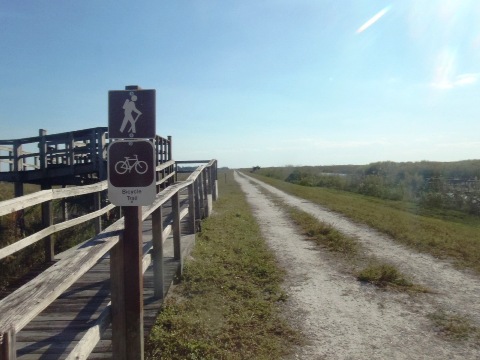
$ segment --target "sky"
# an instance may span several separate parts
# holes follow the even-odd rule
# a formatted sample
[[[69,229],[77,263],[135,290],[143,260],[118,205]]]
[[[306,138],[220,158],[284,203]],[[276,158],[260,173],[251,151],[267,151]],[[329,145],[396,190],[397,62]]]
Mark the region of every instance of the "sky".
[[[108,125],[108,92],[133,85],[156,90],[156,134],[173,137],[174,160],[218,159],[220,166],[234,168],[258,166],[365,164],[378,161],[451,161],[480,158],[480,2],[476,0],[211,0],[137,1],[101,0],[65,1],[61,0],[0,1],[0,140],[36,136],[41,127],[50,134]]]

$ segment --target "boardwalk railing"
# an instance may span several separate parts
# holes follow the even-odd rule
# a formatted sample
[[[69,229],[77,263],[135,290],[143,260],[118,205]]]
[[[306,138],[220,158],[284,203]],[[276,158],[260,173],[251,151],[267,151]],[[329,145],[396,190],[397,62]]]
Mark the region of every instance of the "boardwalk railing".
[[[20,165],[22,171],[30,169],[39,169],[39,164],[38,157],[34,153],[21,150],[17,150],[17,159],[20,158],[25,159],[23,158],[33,157],[33,164],[21,161],[15,162],[14,150],[14,146],[6,146],[0,145],[0,171],[14,171],[14,164],[17,163],[17,169]],[[4,163],[8,166],[3,166]]]
[[[0,140],[0,181],[6,181],[20,183],[38,183],[47,186],[49,178],[56,178],[54,184],[58,184],[60,176],[66,184],[79,185],[78,181],[85,181],[91,178],[93,183],[107,179],[106,163],[108,140],[108,127],[98,127],[69,132],[47,135],[46,130],[40,129],[39,136],[27,138],[8,140]],[[158,135],[153,139],[156,152],[157,163],[161,164],[172,159],[172,137],[164,138]],[[20,193],[15,196],[24,195]]]
[[[36,169],[45,169],[59,165],[72,165],[91,163],[104,159],[106,155],[106,139],[107,127],[99,127],[95,128],[48,135],[44,129],[39,130],[39,136],[34,137],[10,140],[0,140],[0,149],[8,154],[0,156],[0,160],[11,164],[8,170],[0,169],[2,171],[18,171]],[[31,151],[25,151],[25,148],[31,148]]]
[[[120,236],[123,236],[124,222],[123,217],[78,248],[73,249],[41,274],[0,301],[0,360],[9,360],[16,359],[16,334],[110,251],[111,262],[115,264],[115,250]],[[164,294],[163,273],[163,242],[169,234],[173,233],[174,258],[180,262],[179,271],[181,272],[183,262],[181,247],[182,232],[179,222],[187,216],[190,232],[194,233],[200,220],[210,214],[212,201],[217,199],[217,160],[211,160],[207,164],[199,166],[186,180],[164,188],[157,195],[153,204],[143,208],[142,221],[151,216],[153,230],[152,249],[151,254],[144,255],[143,264],[144,271],[152,261],[155,280],[155,295],[161,298]],[[97,184],[71,188],[47,190],[5,201],[0,202],[0,216],[8,215],[34,205],[46,203],[54,199],[64,199],[69,197],[93,193],[98,195],[107,188],[106,181]],[[116,284],[115,266],[112,265],[111,281],[112,297],[112,305],[107,306],[95,324],[92,325],[67,358],[69,359],[86,358],[100,340],[101,332],[112,322],[112,340],[114,349],[119,346],[119,339],[115,339],[116,320],[111,317],[111,307],[117,301],[115,291],[122,284]],[[38,232],[0,249],[0,260],[57,232],[101,216],[112,209],[114,205],[108,205],[89,214],[74,219],[51,225]],[[164,227],[162,223],[162,209],[168,202],[172,208],[171,221]],[[187,206],[183,208],[179,205],[181,191],[188,191]],[[157,174],[174,165],[174,160],[157,166]],[[176,174],[173,172],[157,181],[160,188]]]

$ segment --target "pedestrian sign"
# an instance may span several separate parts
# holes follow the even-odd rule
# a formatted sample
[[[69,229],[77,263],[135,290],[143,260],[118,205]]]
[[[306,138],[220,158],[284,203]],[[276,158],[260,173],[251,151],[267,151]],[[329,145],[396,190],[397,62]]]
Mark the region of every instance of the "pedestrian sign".
[[[116,140],[109,145],[108,152],[108,196],[111,203],[115,205],[124,206],[143,206],[153,204],[156,195],[155,162],[155,153],[153,143],[148,140]]]
[[[109,139],[136,139],[140,138],[147,139],[153,139],[156,135],[156,131],[155,127],[156,117],[155,98],[156,94],[156,90],[115,90],[109,92]]]

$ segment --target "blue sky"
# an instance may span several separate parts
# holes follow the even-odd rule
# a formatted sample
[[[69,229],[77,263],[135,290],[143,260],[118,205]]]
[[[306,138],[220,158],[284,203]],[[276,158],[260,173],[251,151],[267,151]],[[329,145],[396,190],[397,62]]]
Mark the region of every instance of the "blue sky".
[[[173,136],[175,160],[217,158],[221,166],[234,167],[300,165],[364,164],[376,161],[449,161],[480,158],[480,3],[476,0],[264,0],[218,0],[132,1],[84,0],[80,1],[38,0],[10,1],[0,0],[0,140],[36,136],[40,127],[54,133],[108,125],[108,90],[123,90],[125,85],[135,84],[157,91],[157,134]]]

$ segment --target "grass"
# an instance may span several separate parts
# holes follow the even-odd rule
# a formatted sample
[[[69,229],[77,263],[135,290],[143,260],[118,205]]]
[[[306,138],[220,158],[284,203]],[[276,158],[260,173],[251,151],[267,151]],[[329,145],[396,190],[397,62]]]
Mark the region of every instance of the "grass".
[[[301,343],[299,334],[289,326],[281,316],[279,305],[285,300],[286,296],[280,286],[285,272],[278,268],[274,258],[261,235],[260,230],[238,185],[229,171],[226,183],[222,174],[219,183],[220,198],[214,205],[214,214],[203,222],[191,260],[186,263],[182,282],[175,290],[174,294],[166,303],[151,333],[146,348],[149,359],[276,359],[289,354],[292,345]]]
[[[337,259],[341,261],[348,261],[349,265],[359,281],[370,283],[378,287],[411,292],[427,292],[427,289],[419,285],[414,284],[410,281],[393,265],[378,260],[372,256],[366,256],[362,247],[355,238],[345,235],[338,231],[330,225],[322,222],[318,220],[313,216],[299,209],[283,204],[282,206],[286,208],[289,215],[297,226],[302,230],[303,234],[320,245],[324,246],[329,250],[337,255]]]
[[[354,220],[368,225],[419,251],[429,253],[435,257],[452,259],[457,266],[470,268],[480,273],[480,220],[471,216],[461,216],[453,212],[436,212],[422,213],[412,204],[400,201],[383,200],[376,198],[337,190],[314,187],[307,187],[288,183],[283,181],[254,174],[249,174],[288,193],[308,200],[345,215]]]
[[[443,311],[438,311],[427,316],[434,324],[438,333],[445,338],[456,341],[467,340],[473,340],[474,344],[480,345],[480,328],[474,326],[468,318],[455,314],[450,313]]]
[[[282,205],[288,209],[288,213],[294,222],[302,229],[304,234],[317,243],[325,246],[330,250],[344,255],[350,257],[357,255],[359,247],[358,242],[353,238],[344,235],[328,224],[318,221],[314,216],[290,206]]]
[[[396,268],[392,265],[384,263],[373,262],[363,269],[358,273],[357,278],[360,281],[368,282],[380,287],[384,287],[388,286],[393,287],[406,289],[413,288],[413,283],[406,279],[404,275]]]

